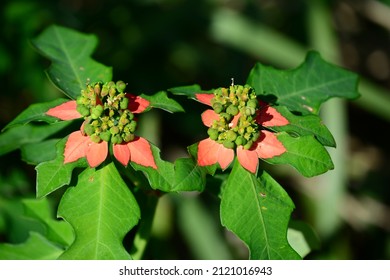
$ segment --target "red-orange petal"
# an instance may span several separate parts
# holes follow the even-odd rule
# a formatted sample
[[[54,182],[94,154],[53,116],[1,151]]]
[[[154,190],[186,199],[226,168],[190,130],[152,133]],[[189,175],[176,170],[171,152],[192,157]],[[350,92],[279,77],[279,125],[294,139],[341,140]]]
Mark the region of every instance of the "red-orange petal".
[[[104,141],[99,142],[101,143],[96,143],[92,141],[91,140],[88,144],[87,152],[86,153],[86,157],[88,162],[91,167],[96,167],[100,165],[107,158],[108,152],[108,143]]]
[[[234,150],[225,148],[222,144],[217,143],[209,138],[199,141],[198,147],[198,151],[197,160],[199,166],[206,166],[218,163],[223,170],[227,168],[233,160],[234,156]]]
[[[261,134],[261,135],[254,145],[253,148],[256,152],[259,158],[261,158],[265,159],[274,157],[282,154],[287,151],[286,150],[282,143],[277,139],[276,135],[271,132],[263,130],[262,129]]]
[[[258,112],[256,119],[257,123],[258,123],[263,126],[267,127],[278,126],[283,126],[289,124],[289,121],[284,117],[274,108],[268,105],[267,103],[260,101],[260,109]]]
[[[211,106],[211,100],[214,96],[214,95],[212,92],[211,94],[207,93],[198,93],[200,94],[195,94],[196,99],[200,102],[207,105]]]
[[[50,109],[46,112],[46,115],[52,116],[58,118],[62,120],[70,120],[77,119],[82,117],[80,113],[76,110],[77,106],[76,101],[72,100],[73,101],[69,101]]]
[[[255,150],[250,150],[252,149],[247,150],[242,147],[244,146],[238,146],[237,149],[237,156],[238,160],[243,167],[249,171],[253,173],[255,173],[257,171],[258,165],[258,156]]]
[[[69,135],[68,139],[65,146],[64,153],[64,164],[76,161],[80,158],[85,157],[87,148],[90,141],[89,136],[86,136],[82,135],[81,131],[75,131]]]
[[[126,94],[126,96],[129,100],[129,102],[128,109],[133,113],[141,113],[145,111],[150,105],[150,102],[147,100],[141,97],[131,94]]]
[[[126,145],[128,144],[116,144],[118,145],[113,145],[113,152],[116,159],[125,166],[127,166],[127,165],[130,160],[130,151],[128,146]]]
[[[202,120],[205,126],[209,127],[213,124],[214,120],[218,121],[220,117],[219,114],[215,113],[215,111],[210,109],[204,111],[201,116]]]
[[[136,137],[135,140],[131,141],[132,142],[127,143],[128,148],[130,151],[130,159],[131,161],[144,166],[147,167],[151,167],[155,169],[157,169],[157,168],[152,152],[151,147],[148,141],[145,139],[141,137]]]

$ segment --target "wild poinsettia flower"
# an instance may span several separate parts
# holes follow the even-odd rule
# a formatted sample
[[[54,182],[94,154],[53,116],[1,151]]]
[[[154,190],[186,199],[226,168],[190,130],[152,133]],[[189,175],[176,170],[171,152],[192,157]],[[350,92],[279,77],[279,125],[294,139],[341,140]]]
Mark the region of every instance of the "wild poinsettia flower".
[[[236,152],[238,160],[243,167],[253,173],[257,171],[259,158],[265,159],[274,157],[282,154],[287,150],[272,131],[265,129],[268,127],[279,126],[283,126],[289,123],[287,119],[267,104],[258,100],[254,90],[248,86],[244,86],[233,85],[229,88],[222,88],[218,89],[213,93],[201,93],[195,95],[198,101],[213,107],[213,110],[209,109],[202,114],[202,121],[208,128],[208,138],[199,142],[198,147],[197,161],[200,166],[206,166],[218,163],[223,170],[227,168],[233,160]]]
[[[80,158],[85,157],[91,167],[97,167],[106,159],[109,152],[109,144],[113,145],[112,150],[116,159],[125,166],[131,161],[141,165],[150,167],[157,169],[149,142],[145,139],[134,134],[137,124],[134,114],[141,113],[147,109],[150,105],[149,101],[141,97],[123,92],[126,86],[121,80],[120,82],[96,83],[92,85],[87,85],[86,89],[82,90],[81,94],[76,101],[69,101],[48,110],[45,114],[64,120],[71,120],[81,118],[85,119],[79,131],[76,131],[70,134],[66,143],[64,153],[64,163],[74,162]]]

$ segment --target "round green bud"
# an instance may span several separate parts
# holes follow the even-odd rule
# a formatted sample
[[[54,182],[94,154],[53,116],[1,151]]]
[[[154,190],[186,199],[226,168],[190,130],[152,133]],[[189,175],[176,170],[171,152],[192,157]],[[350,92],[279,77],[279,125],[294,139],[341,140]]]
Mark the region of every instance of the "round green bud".
[[[247,141],[244,137],[240,136],[238,136],[235,141],[235,142],[237,146],[244,145],[248,142]]]
[[[129,142],[134,140],[135,136],[134,134],[130,133],[129,134],[125,134],[123,137],[123,141],[125,142]]]
[[[133,120],[127,125],[129,127],[129,131],[133,133],[134,133],[137,127],[137,122]]]
[[[119,92],[124,92],[125,88],[126,88],[126,84],[122,81],[117,81],[116,83],[116,87]]]
[[[214,111],[218,114],[222,112],[223,110],[223,105],[221,103],[217,102],[216,101],[213,105],[213,107]]]
[[[252,139],[254,142],[258,140],[260,136],[260,131],[256,131],[258,132],[254,132],[252,135]]]
[[[129,100],[128,98],[124,97],[120,102],[120,107],[123,111],[124,110],[128,108]]]
[[[235,106],[234,105],[230,105],[226,110],[227,113],[233,116],[235,116],[239,113],[239,109]]]
[[[83,128],[84,128],[85,135],[86,133],[89,137],[90,136],[94,133],[95,129],[90,123],[85,123]]]
[[[104,141],[109,142],[111,138],[111,134],[110,131],[105,131],[101,132],[99,136],[100,136],[100,138]]]
[[[92,120],[93,119],[98,119],[101,115],[103,111],[103,106],[99,104],[100,105],[95,106],[97,107],[92,108],[91,113]]]
[[[116,95],[116,91],[115,87],[110,87],[109,90],[109,92],[108,92],[110,96],[110,97],[114,97]]]
[[[244,149],[248,150],[252,147],[253,143],[253,142],[254,141],[250,140],[244,145]]]
[[[245,110],[245,115],[250,116],[255,114],[256,110],[254,108],[250,107],[246,107]]]
[[[114,144],[121,144],[123,140],[122,139],[119,135],[113,135],[111,138],[111,142]]]
[[[77,105],[76,110],[84,117],[86,117],[90,115],[90,111],[86,106],[82,105]]]
[[[209,135],[210,139],[215,140],[219,139],[218,138],[218,134],[219,136],[218,130],[213,128],[209,128],[207,131],[208,135]]]
[[[93,142],[97,143],[101,142],[101,138],[96,134],[92,134],[90,137],[90,138]]]
[[[229,130],[226,134],[226,139],[233,142],[234,141],[236,140],[237,136],[237,135],[233,130]]]
[[[258,105],[258,103],[257,99],[251,99],[247,102],[247,106],[251,108],[256,109]]]
[[[110,133],[113,135],[115,135],[119,133],[120,131],[118,127],[116,126],[114,126],[110,128]]]
[[[235,147],[235,143],[231,141],[227,140],[226,139],[223,143],[223,146],[226,148],[230,149],[234,149]]]

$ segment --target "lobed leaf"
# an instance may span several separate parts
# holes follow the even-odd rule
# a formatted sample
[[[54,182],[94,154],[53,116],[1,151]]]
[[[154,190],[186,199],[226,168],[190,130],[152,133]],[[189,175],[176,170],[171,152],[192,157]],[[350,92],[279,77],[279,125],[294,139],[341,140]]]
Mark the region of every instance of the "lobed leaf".
[[[56,133],[68,126],[72,122],[66,121],[62,122],[58,122],[53,124],[34,124],[32,123],[20,126],[16,126],[8,129],[4,132],[0,134],[0,155],[3,155],[7,153],[11,152],[20,148],[26,144],[35,143],[39,142]]]
[[[167,111],[171,113],[178,112],[184,112],[184,110],[180,104],[175,101],[175,100],[168,97],[167,92],[163,91],[160,91],[153,95],[149,95],[141,94],[140,97],[144,98],[150,102],[150,107],[152,107],[162,109]]]
[[[18,244],[0,244],[0,260],[55,260],[60,256],[63,251],[64,250],[56,246],[40,234],[36,232],[30,232],[30,236],[24,243]]]
[[[258,95],[261,95],[264,101],[271,101],[276,104],[286,106],[290,111],[297,112],[304,114],[318,114],[320,105],[327,100],[334,97],[340,97],[350,99],[354,99],[360,97],[357,91],[358,75],[324,61],[317,52],[312,51],[307,54],[305,62],[295,69],[289,70],[280,70],[258,63],[251,71],[248,78],[247,83],[253,87]]]
[[[113,162],[97,170],[91,168],[87,169],[81,173],[75,186],[68,189],[63,196],[58,209],[58,215],[63,218],[72,225],[76,236],[74,243],[60,257],[60,259],[131,259],[131,257],[126,251],[122,243],[123,239],[127,232],[137,224],[140,217],[140,210],[136,200],[122,179]]]
[[[61,98],[53,101],[35,104],[31,105],[21,113],[5,127],[1,130],[4,131],[15,126],[21,125],[25,125],[33,121],[42,121],[48,123],[54,123],[60,121],[56,118],[51,116],[46,115],[46,112],[50,109],[63,103],[70,100]]]
[[[152,144],[150,144],[157,167],[157,169],[140,165],[132,162],[131,164],[135,170],[142,171],[148,179],[150,185],[153,189],[157,189],[166,192],[193,191],[203,191],[205,184],[205,176],[204,169],[196,164],[191,158],[179,158],[173,163],[162,160],[160,156],[160,150]]]
[[[46,140],[39,142],[33,143],[29,143],[22,146],[21,147],[21,154],[22,160],[28,163],[33,165],[37,165],[40,163],[47,161],[53,160],[56,156],[56,145],[60,139],[48,139],[50,140]]]
[[[64,154],[65,144],[68,138],[68,136],[57,143],[56,147],[57,151],[56,154],[56,158],[50,161],[43,162],[36,166],[37,175],[36,184],[36,194],[39,199],[62,187],[69,184],[71,182],[72,172],[76,167],[86,167],[88,166],[85,158],[82,158],[77,161],[68,164],[64,164]]]
[[[312,135],[322,144],[325,146],[336,147],[335,141],[332,135],[326,126],[322,123],[321,119],[318,115],[310,114],[302,116],[291,113],[286,107],[282,106],[274,106],[275,109],[280,113],[289,121],[289,125],[268,127],[277,132],[281,132],[284,131],[294,137]]]
[[[55,219],[50,207],[49,201],[46,199],[24,199],[23,201],[25,212],[25,216],[38,220],[39,222],[43,224],[46,232],[45,237],[52,242],[58,244],[63,246],[61,247],[68,247],[72,242],[74,238],[73,230],[69,224],[64,221]]]
[[[112,69],[92,59],[91,56],[98,42],[96,35],[84,34],[61,26],[53,25],[46,29],[36,38],[31,43],[45,56],[53,62],[47,72],[49,78],[56,86],[72,99],[76,99],[77,97],[88,82],[109,81],[112,79]]]
[[[264,170],[260,173],[258,178],[252,173],[243,168],[236,159],[233,168],[222,191],[220,211],[222,225],[237,235],[249,247],[251,259],[300,259],[300,256],[292,249],[287,240],[287,233],[288,225],[291,213],[294,209],[294,205],[288,195],[278,183],[268,174]]]
[[[319,175],[334,168],[333,163],[328,152],[322,144],[317,141],[314,137],[310,135],[298,137],[293,137],[285,132],[277,133],[277,138],[282,142],[287,151],[281,155],[272,158],[264,159],[266,162],[274,164],[288,164],[292,166],[304,176],[309,177]]]

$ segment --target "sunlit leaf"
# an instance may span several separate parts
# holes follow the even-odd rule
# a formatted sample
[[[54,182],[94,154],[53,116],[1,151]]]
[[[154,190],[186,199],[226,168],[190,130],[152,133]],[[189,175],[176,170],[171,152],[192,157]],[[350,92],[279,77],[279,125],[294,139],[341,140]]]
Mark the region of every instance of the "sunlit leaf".
[[[318,114],[320,105],[327,100],[334,97],[339,97],[353,99],[360,97],[357,88],[358,76],[354,73],[331,64],[323,60],[317,52],[309,52],[304,63],[292,70],[285,70],[275,69],[272,67],[263,65],[259,63],[252,69],[248,78],[247,83],[255,89],[257,94],[268,100],[276,104],[286,106],[290,111],[297,112],[304,114]]]
[[[67,189],[63,196],[59,206],[58,215],[63,218],[72,225],[76,236],[74,243],[61,255],[60,259],[130,259],[130,256],[123,246],[122,242],[126,233],[137,224],[140,217],[140,210],[137,202],[127,186],[122,179],[114,164],[110,163],[97,170],[91,168],[87,169],[81,173],[75,186]]]
[[[85,34],[60,26],[52,25],[44,31],[36,38],[32,42],[35,47],[45,56],[53,62],[47,72],[50,79],[56,86],[72,99],[76,99],[77,97],[88,82],[106,81],[110,81],[112,77],[112,70],[111,68],[99,63],[91,58],[93,52],[97,45],[98,40],[96,36],[91,34]]]
[[[240,239],[246,243],[250,251],[250,259],[299,259],[300,257],[291,247],[287,240],[287,230],[290,217],[294,205],[288,195],[278,183],[269,175],[264,171],[261,172],[259,178],[242,167],[236,159],[234,166],[222,191],[221,204],[221,220],[223,225],[228,229],[237,235]]]

